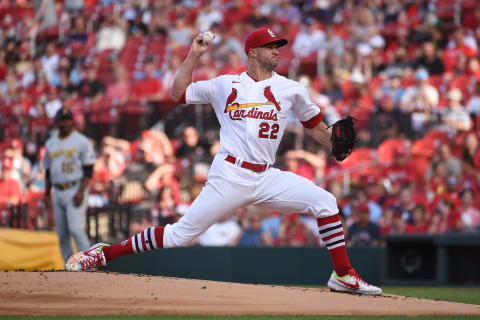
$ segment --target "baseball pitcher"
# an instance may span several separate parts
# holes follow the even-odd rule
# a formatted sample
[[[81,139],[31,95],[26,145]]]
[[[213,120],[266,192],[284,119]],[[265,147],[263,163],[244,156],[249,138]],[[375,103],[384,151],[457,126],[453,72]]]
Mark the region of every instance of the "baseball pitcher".
[[[46,170],[46,184],[45,197],[47,202],[51,202],[53,207],[56,231],[58,236],[62,256],[65,262],[74,253],[71,242],[71,236],[73,236],[78,250],[83,251],[89,249],[89,241],[85,231],[88,189],[88,184],[93,172],[93,166],[96,160],[91,143],[84,135],[73,129],[73,116],[69,109],[63,107],[56,114],[55,118],[59,133],[47,140],[44,162]],[[54,190],[51,197],[52,186]]]
[[[171,96],[174,100],[191,104],[211,104],[221,125],[220,133],[221,149],[214,159],[205,186],[188,211],[176,224],[149,228],[119,244],[112,245],[96,244],[90,250],[73,256],[66,266],[68,270],[93,270],[122,255],[147,251],[159,248],[168,248],[186,245],[225,215],[240,206],[253,205],[269,208],[282,213],[312,213],[317,219],[319,232],[329,251],[334,267],[328,285],[331,290],[372,295],[382,294],[381,289],[366,283],[351,266],[347,255],[343,230],[338,213],[338,209],[335,197],[309,180],[290,172],[282,171],[272,167],[285,128],[288,113],[291,109],[312,137],[319,143],[328,148],[336,159],[342,160],[349,155],[353,148],[355,137],[352,118],[347,118],[334,125],[331,132],[323,122],[319,107],[312,103],[306,89],[296,81],[290,80],[274,72],[279,60],[279,48],[287,44],[287,40],[278,36],[271,29],[263,28],[250,33],[245,42],[245,53],[248,57],[247,71],[239,75],[223,75],[207,81],[192,82],[192,75],[196,62],[208,49],[211,38],[208,32],[199,34],[194,40],[187,57],[177,72],[172,89]]]

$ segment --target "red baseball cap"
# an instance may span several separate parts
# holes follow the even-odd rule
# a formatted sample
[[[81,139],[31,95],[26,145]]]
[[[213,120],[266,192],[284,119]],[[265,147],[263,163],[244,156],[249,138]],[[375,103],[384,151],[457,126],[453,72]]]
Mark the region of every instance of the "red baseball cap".
[[[370,210],[367,203],[363,203],[359,205],[358,204],[357,211],[360,212],[370,212]]]
[[[279,37],[269,28],[260,28],[250,33],[247,38],[245,42],[245,52],[248,56],[249,49],[256,48],[273,42],[277,42],[279,47],[286,45],[289,42],[285,38]]]

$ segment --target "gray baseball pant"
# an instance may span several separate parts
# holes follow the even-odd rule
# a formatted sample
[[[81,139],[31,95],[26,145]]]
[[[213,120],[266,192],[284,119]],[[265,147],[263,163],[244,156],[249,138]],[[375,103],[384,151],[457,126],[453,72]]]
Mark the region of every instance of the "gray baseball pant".
[[[85,190],[83,202],[79,207],[75,206],[73,198],[81,184],[77,182],[77,185],[65,190],[61,190],[54,188],[52,199],[52,205],[54,213],[55,225],[56,230],[59,240],[61,254],[64,261],[67,262],[68,258],[74,253],[71,241],[71,236],[73,236],[78,250],[83,251],[89,249],[89,241],[85,231],[86,219],[86,214],[88,199],[88,189]]]

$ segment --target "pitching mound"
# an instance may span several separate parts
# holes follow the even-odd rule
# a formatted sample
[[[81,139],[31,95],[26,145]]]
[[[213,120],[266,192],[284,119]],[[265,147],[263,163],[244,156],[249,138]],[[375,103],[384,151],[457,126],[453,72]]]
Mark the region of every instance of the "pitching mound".
[[[480,315],[480,306],[388,295],[378,297],[369,297],[338,293],[333,293],[326,289],[311,289],[263,285],[253,285],[186,279],[106,273],[42,272],[0,272],[0,314],[45,315],[102,315],[125,314],[188,314],[221,315],[244,314],[299,315],[382,315],[461,314]]]

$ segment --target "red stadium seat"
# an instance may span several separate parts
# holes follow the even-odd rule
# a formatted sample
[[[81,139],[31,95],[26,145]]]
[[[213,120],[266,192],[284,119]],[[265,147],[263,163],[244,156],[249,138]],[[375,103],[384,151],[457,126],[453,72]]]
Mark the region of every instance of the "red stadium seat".
[[[424,137],[414,142],[412,146],[411,151],[412,155],[418,157],[424,157],[428,158],[432,157],[439,145],[443,143],[448,143],[449,141],[448,133],[444,131],[429,131]]]
[[[388,139],[381,143],[379,147],[378,146],[377,157],[380,163],[385,164],[392,163],[395,155],[395,151],[396,151],[400,148],[405,148],[407,151],[409,148],[409,141],[405,139],[397,138]]]
[[[354,150],[354,151],[348,158],[341,162],[340,166],[344,169],[349,168],[350,168],[364,164],[374,162],[376,159],[376,153],[374,149],[368,148],[359,148]]]
[[[430,163],[429,157],[418,156],[414,156],[414,161],[413,159],[412,163],[416,171],[416,176],[420,178],[426,177],[425,176],[426,174],[431,162]]]

